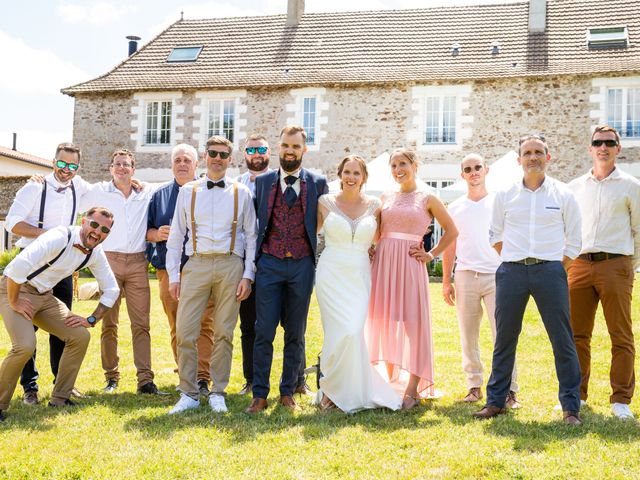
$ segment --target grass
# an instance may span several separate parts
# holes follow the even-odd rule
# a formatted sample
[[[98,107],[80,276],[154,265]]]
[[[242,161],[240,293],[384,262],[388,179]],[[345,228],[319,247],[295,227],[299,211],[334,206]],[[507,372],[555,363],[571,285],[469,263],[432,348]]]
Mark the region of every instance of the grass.
[[[104,379],[100,364],[99,330],[92,331],[91,345],[77,381],[78,388],[92,396],[70,411],[58,411],[45,406],[51,391],[47,336],[38,333],[40,381],[43,404],[32,408],[21,404],[19,386],[5,422],[0,425],[0,479],[78,479],[125,478],[165,479],[232,478],[408,478],[598,478],[640,478],[640,426],[635,422],[622,422],[612,418],[608,398],[609,339],[600,312],[594,337],[593,368],[588,407],[582,411],[585,425],[578,429],[563,425],[553,407],[557,402],[557,385],[550,345],[536,311],[530,303],[518,351],[521,410],[484,423],[469,417],[479,406],[460,403],[466,391],[461,368],[458,328],[454,309],[442,304],[439,284],[431,285],[437,385],[446,395],[407,412],[369,411],[351,415],[320,413],[304,398],[301,412],[291,414],[276,406],[277,386],[271,395],[267,413],[251,418],[242,412],[251,399],[235,395],[243,383],[238,328],[236,334],[232,375],[228,398],[229,414],[215,416],[207,406],[171,418],[165,414],[178,398],[167,324],[157,297],[157,283],[152,280],[152,355],[157,384],[172,396],[152,398],[135,394],[135,373],[131,353],[131,337],[125,308],[121,313],[120,351],[122,380],[117,394],[100,394]],[[307,356],[310,364],[321,346],[322,336],[318,307],[313,298],[307,335]],[[483,323],[482,350],[485,366],[490,364],[490,337],[488,323]],[[275,350],[272,385],[276,385],[282,361],[280,332]],[[5,329],[0,328],[0,357],[7,353],[9,342]],[[77,311],[88,315],[95,301],[77,302]],[[633,318],[640,318],[640,301],[634,300]]]

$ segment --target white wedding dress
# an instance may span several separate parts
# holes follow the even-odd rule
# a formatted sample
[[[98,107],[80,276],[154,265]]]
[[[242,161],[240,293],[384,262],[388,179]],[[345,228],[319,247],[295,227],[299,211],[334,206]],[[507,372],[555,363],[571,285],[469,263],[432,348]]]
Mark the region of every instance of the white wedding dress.
[[[320,365],[322,375],[317,399],[319,403],[323,393],[342,411],[350,413],[365,409],[386,407],[395,411],[401,407],[402,399],[373,367],[370,363],[368,350],[365,343],[364,328],[367,315],[371,285],[371,270],[368,252],[377,227],[375,214],[380,202],[372,198],[366,212],[354,221],[338,209],[333,195],[324,195],[318,201],[329,210],[323,226],[325,245],[319,260],[316,275],[316,291],[324,333]]]

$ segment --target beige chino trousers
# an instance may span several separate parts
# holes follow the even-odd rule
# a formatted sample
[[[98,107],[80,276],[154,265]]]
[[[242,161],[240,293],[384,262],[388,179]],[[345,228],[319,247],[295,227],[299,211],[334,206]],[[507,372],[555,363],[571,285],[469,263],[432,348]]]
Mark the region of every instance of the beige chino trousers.
[[[0,368],[0,410],[7,410],[22,370],[26,362],[31,358],[36,347],[36,337],[33,325],[56,336],[66,343],[60,360],[59,369],[51,398],[53,403],[58,404],[69,398],[88,347],[91,336],[85,327],[72,328],[67,326],[64,322],[69,313],[68,308],[49,291],[41,294],[31,285],[23,283],[19,296],[30,300],[34,308],[35,313],[32,321],[14,311],[9,305],[7,295],[7,278],[3,276],[0,282],[0,311],[12,345]]]
[[[236,301],[236,292],[244,270],[244,263],[240,256],[224,254],[201,255],[197,254],[190,257],[182,271],[180,286],[180,299],[177,312],[176,331],[178,365],[180,382],[178,390],[198,400],[197,374],[198,356],[197,342],[201,329],[201,321],[210,297],[214,303],[213,316],[213,351],[211,357],[211,367],[212,393],[223,394],[229,382],[232,358],[233,336],[238,317],[240,303]]]

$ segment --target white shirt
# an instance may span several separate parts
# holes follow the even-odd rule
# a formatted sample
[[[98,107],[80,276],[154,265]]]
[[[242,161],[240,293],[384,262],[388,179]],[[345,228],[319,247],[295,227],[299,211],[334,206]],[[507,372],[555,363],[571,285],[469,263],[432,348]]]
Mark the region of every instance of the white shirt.
[[[35,239],[7,265],[4,271],[5,276],[20,284],[29,283],[41,293],[47,292],[63,279],[71,275],[85,259],[86,255],[78,249],[73,247],[74,244],[82,244],[80,237],[81,227],[77,226],[70,227],[60,226],[49,230]],[[86,265],[91,271],[98,283],[102,294],[99,302],[108,307],[112,307],[119,296],[119,289],[114,275],[109,265],[101,245],[98,245],[93,251],[89,260]],[[49,267],[31,280],[26,280],[28,276],[42,266],[54,259],[64,248],[64,253]],[[67,227],[71,229],[71,237],[68,242]]]
[[[146,251],[146,240],[148,209],[149,203],[155,190],[147,186],[141,191],[137,192],[132,189],[131,193],[127,199],[122,192],[116,188],[113,181],[96,183],[92,190],[83,196],[81,203],[81,211],[86,211],[95,206],[104,207],[110,210],[114,216],[114,222],[110,233],[103,243],[103,249],[107,252],[130,253],[137,253]]]
[[[489,243],[489,230],[495,195],[490,193],[478,201],[474,201],[465,196],[456,200],[449,205],[448,211],[455,223],[459,233],[456,242],[456,271],[468,270],[483,273],[495,273],[501,262],[501,258]]]
[[[248,187],[253,197],[255,198],[255,177],[253,182],[251,180],[251,176],[256,174],[248,170],[244,173],[240,175],[235,180],[243,184]],[[272,169],[268,168],[262,172],[259,172],[256,176],[272,171]]]
[[[280,183],[282,194],[286,189],[287,185],[285,179],[288,176],[295,176],[298,180],[291,185],[293,189],[298,197],[300,194],[300,183],[299,179],[301,168],[299,168],[295,171],[290,173],[286,172],[280,167]]]
[[[191,222],[191,202],[193,190],[197,188],[195,214],[197,253],[205,254],[216,253],[228,253],[231,245],[232,227],[234,205],[233,180],[224,176],[225,188],[215,187],[208,189],[206,183],[210,180],[206,177],[186,184],[180,189],[167,243],[166,266],[170,283],[180,282],[180,264],[184,238],[188,234],[187,242],[184,247],[186,256],[194,255]],[[250,190],[245,185],[238,183],[238,210],[236,238],[233,253],[244,258],[245,266],[243,277],[253,281],[255,277],[254,263],[256,244],[256,215]]]
[[[517,261],[530,257],[551,261],[561,261],[566,256],[573,259],[579,254],[581,243],[581,218],[579,208],[574,196],[565,184],[546,176],[541,186],[535,191],[530,190],[520,181],[507,190],[497,193],[495,198],[490,231],[490,244],[494,245],[499,242],[503,242],[501,257],[503,261]]]
[[[628,255],[633,255],[634,268],[640,267],[640,181],[616,167],[609,176],[599,182],[590,172],[570,182],[569,187],[575,195],[581,210],[583,220],[582,225],[582,253],[604,252]]]
[[[60,183],[52,172],[44,177],[47,188],[42,228],[46,230],[62,225],[66,226],[75,224],[75,218],[72,218],[74,207],[72,188],[66,188],[63,192],[57,193],[56,189],[69,186],[72,181],[76,195],[76,207],[74,217],[80,212],[79,204],[81,199],[92,186],[78,176],[65,184]],[[27,182],[17,193],[7,215],[5,229],[10,232],[20,222],[24,222],[35,227],[38,225],[43,184],[36,182]],[[30,244],[35,238],[22,237],[16,242],[16,246],[23,248]]]

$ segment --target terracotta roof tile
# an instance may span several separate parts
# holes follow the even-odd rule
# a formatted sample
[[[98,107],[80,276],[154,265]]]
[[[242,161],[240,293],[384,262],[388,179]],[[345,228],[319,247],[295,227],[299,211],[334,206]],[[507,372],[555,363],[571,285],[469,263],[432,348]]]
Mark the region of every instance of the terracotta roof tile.
[[[0,157],[6,157],[25,162],[33,164],[52,168],[52,161],[33,155],[21,152],[4,147],[0,146]]]
[[[591,0],[548,0],[547,26],[545,34],[528,34],[528,2],[518,3],[403,10],[305,14],[297,27],[285,27],[286,15],[190,20],[176,22],[132,56],[104,76],[61,90],[68,95],[92,92],[219,88],[263,87],[457,80],[550,75],[640,71],[640,3],[636,0],[609,0],[606,8]],[[623,49],[591,50],[587,48],[586,34],[589,27],[627,25],[631,44]],[[204,46],[197,61],[192,63],[167,63],[166,59],[175,46]],[[459,54],[452,57],[451,48],[454,43],[461,45]],[[498,55],[490,53],[494,41],[501,47]]]

